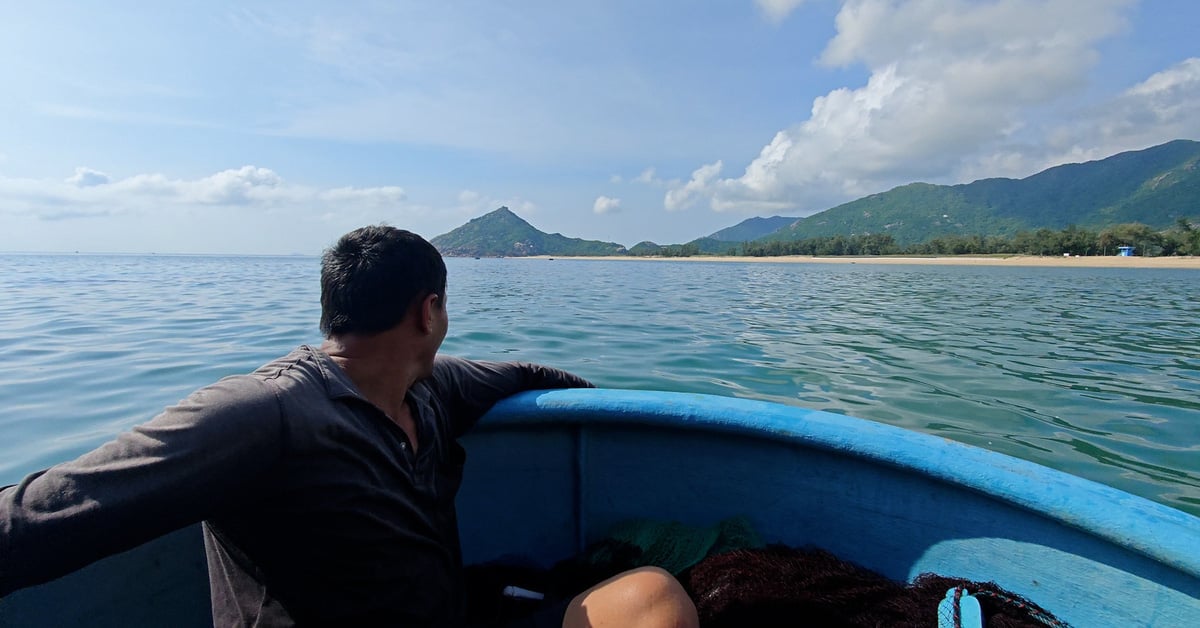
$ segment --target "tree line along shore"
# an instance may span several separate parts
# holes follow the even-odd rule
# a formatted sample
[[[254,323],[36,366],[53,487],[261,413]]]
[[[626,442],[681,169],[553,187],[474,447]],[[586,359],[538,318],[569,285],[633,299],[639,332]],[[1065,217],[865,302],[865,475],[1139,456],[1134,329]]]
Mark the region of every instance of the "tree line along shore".
[[[1148,258],[1182,256],[1200,256],[1200,230],[1187,219],[1181,218],[1169,229],[1157,231],[1141,223],[1120,224],[1096,231],[1071,225],[1059,231],[1045,228],[1030,231],[1021,231],[1011,236],[956,235],[940,236],[916,244],[900,245],[889,234],[833,235],[790,241],[777,240],[731,243],[723,251],[703,250],[695,243],[662,246],[655,250],[642,250],[642,256],[663,257],[692,257],[707,253],[732,257],[777,257],[794,256],[825,257],[848,256],[992,256],[1089,257],[1119,256],[1122,247],[1127,247],[1135,256]]]
[[[556,260],[625,261],[633,263],[663,261],[690,262],[773,263],[864,264],[899,265],[931,265],[1041,267],[1122,268],[1200,269],[1200,256],[1143,257],[1139,256],[1084,256],[974,255],[914,256],[899,255],[889,256],[813,256],[799,255],[747,257],[741,256],[703,255],[685,257],[637,256],[555,256],[542,255],[512,258],[530,260]]]

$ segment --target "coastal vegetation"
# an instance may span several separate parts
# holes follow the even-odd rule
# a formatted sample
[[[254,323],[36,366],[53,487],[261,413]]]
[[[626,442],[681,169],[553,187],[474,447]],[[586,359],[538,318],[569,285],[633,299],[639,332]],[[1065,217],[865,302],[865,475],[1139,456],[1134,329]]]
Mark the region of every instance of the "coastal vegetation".
[[[1119,246],[1133,246],[1135,254],[1147,256],[1180,255],[1200,255],[1200,230],[1185,219],[1180,219],[1172,229],[1157,231],[1141,223],[1120,224],[1097,231],[1070,226],[1060,230],[1042,229],[1018,232],[1012,236],[949,235],[906,246],[899,246],[893,237],[886,234],[841,236],[824,236],[789,242],[785,241],[745,242],[730,254],[754,257],[796,255],[820,256],[907,255],[988,255],[1009,254],[1049,256],[1071,255],[1075,256],[1116,255]]]

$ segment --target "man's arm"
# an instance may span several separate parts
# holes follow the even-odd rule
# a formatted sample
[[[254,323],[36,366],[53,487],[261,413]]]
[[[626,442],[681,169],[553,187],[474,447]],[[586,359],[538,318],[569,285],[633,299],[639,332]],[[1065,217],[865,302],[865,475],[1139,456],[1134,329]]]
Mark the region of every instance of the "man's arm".
[[[147,423],[76,459],[27,476],[21,483],[0,489],[0,596],[17,589],[54,579],[106,556],[123,551],[204,518],[237,496],[254,478],[277,459],[280,446],[280,410],[273,391],[259,380],[236,376],[200,390]]]
[[[464,433],[499,400],[519,392],[530,390],[568,388],[594,388],[591,382],[562,370],[537,364],[518,362],[501,362],[468,360],[446,356],[439,356],[435,364],[434,380],[439,389],[439,394],[448,407],[454,426],[454,436],[460,436]]]

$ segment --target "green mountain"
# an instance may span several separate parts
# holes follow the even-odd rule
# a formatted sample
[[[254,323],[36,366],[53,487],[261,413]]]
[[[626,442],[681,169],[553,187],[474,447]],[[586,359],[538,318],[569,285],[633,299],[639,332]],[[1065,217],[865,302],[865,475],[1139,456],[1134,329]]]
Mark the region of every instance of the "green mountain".
[[[914,183],[852,201],[805,218],[753,218],[685,244],[660,245],[646,240],[628,250],[616,243],[579,239],[541,232],[503,206],[431,241],[446,256],[513,256],[552,255],[563,256],[736,254],[741,242],[790,242],[838,236],[890,236],[896,246],[903,247],[947,236],[996,236],[1010,238],[1021,231],[1062,230],[1071,225],[1096,231],[1119,224],[1140,223],[1154,230],[1165,230],[1181,223],[1200,223],[1200,141],[1178,140],[1155,147],[1118,154],[1102,160],[1054,167],[1023,179],[992,178],[953,186]]]
[[[664,247],[651,241],[642,241],[630,248],[627,252],[629,256],[647,256],[660,255]]]
[[[1178,140],[1147,149],[1118,154],[1102,160],[1054,167],[1021,180],[994,178],[951,186],[914,183],[852,201],[799,220],[767,236],[761,241],[790,241],[839,235],[888,234],[901,246],[949,235],[1011,236],[1020,230],[1062,229],[1069,225],[1097,229],[1123,223],[1140,222],[1158,230],[1168,228],[1181,218],[1200,219],[1200,141]]]
[[[538,255],[555,255],[564,256],[587,255],[600,256],[626,254],[625,247],[615,243],[568,238],[560,234],[547,234],[538,230],[505,207],[501,207],[485,215],[471,220],[466,224],[448,233],[433,238],[431,242],[443,255],[473,257],[518,257]]]
[[[795,217],[788,217],[774,216],[769,218],[761,217],[753,217],[745,220],[733,226],[722,229],[702,239],[709,239],[724,242],[738,243],[756,240],[790,225],[800,219]]]

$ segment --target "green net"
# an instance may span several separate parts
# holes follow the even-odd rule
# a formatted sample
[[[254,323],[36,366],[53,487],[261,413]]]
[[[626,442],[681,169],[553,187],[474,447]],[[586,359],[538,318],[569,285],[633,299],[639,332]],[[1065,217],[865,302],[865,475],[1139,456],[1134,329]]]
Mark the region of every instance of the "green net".
[[[676,575],[699,562],[707,556],[736,549],[751,549],[763,547],[763,543],[747,519],[739,516],[724,520],[712,526],[700,527],[689,526],[678,522],[638,519],[622,522],[611,529],[607,542],[595,544],[584,560],[594,565],[610,564],[620,559],[630,560],[628,553],[619,557],[614,553],[633,547],[636,551],[635,566],[656,566]]]

